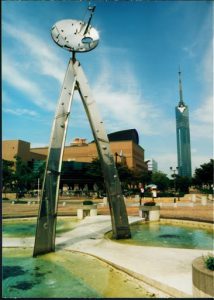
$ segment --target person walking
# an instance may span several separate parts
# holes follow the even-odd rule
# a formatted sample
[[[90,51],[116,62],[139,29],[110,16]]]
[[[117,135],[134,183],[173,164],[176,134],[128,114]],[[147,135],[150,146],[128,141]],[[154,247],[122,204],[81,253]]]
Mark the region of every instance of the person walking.
[[[152,200],[154,203],[155,199],[156,197],[157,199],[157,190],[154,188],[153,187],[151,191],[152,195]]]
[[[140,187],[140,200],[139,198],[140,202],[139,204],[141,207],[142,201],[143,198],[144,200],[144,193],[145,191],[143,185]]]

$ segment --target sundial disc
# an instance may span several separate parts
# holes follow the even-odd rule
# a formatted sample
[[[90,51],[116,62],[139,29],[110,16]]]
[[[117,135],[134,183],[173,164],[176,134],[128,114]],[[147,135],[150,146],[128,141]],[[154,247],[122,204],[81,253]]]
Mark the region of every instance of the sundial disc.
[[[56,44],[68,51],[73,52],[87,52],[92,50],[98,45],[99,39],[99,35],[96,29],[89,25],[86,34],[85,31],[86,29],[88,24],[81,21],[69,19],[65,20],[63,20],[56,22],[54,26],[52,27],[51,32],[52,37]]]

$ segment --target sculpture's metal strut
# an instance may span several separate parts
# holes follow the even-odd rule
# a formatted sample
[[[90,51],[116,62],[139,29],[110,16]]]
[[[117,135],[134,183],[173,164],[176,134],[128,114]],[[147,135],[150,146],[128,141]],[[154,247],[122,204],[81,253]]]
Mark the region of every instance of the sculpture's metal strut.
[[[75,88],[79,91],[83,104],[89,120],[96,144],[103,172],[109,204],[111,216],[113,235],[115,239],[128,238],[131,236],[126,209],[117,170],[110,149],[108,138],[104,128],[103,122],[100,118],[96,104],[93,98],[85,75],[79,62],[73,57],[69,62],[64,81],[52,129],[48,155],[43,183],[42,192],[36,231],[34,250],[33,256],[50,252],[55,251],[55,236],[57,216],[58,195],[62,160],[69,117],[71,104]]]

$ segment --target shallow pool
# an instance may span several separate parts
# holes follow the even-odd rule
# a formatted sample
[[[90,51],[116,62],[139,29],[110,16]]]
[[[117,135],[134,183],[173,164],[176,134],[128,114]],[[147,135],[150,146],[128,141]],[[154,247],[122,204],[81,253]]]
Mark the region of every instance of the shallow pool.
[[[35,237],[37,219],[35,218],[27,218],[25,219],[11,219],[3,220],[2,228],[2,232],[4,237]],[[58,237],[63,233],[72,230],[79,221],[76,217],[62,217],[64,218],[59,217],[57,220],[56,232],[56,236]]]
[[[179,248],[194,249],[200,249],[213,250],[213,231],[210,229],[203,229],[195,227],[188,226],[182,225],[166,224],[162,224],[158,222],[150,223],[144,223],[131,224],[131,232],[132,236],[131,239],[121,240],[116,241],[120,243],[125,243],[144,246],[165,247]],[[111,232],[107,233],[107,238],[111,238]]]
[[[3,248],[3,297],[6,298],[109,298],[107,297],[118,298],[126,297],[133,298],[148,298],[156,296],[146,291],[142,282],[114,268],[102,261],[86,254],[68,251],[59,251],[40,256],[36,258],[32,258],[32,249],[14,248]]]

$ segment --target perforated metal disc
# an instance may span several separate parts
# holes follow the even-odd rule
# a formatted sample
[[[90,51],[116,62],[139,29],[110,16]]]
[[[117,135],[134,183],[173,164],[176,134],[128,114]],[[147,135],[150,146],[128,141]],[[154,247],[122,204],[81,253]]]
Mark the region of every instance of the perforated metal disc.
[[[94,28],[90,25],[89,26],[86,33],[85,32],[87,25],[88,24],[81,21],[69,19],[67,20],[62,20],[56,23],[55,24],[52,28],[51,33],[53,40],[61,47],[71,52],[85,52],[90,51],[95,48],[98,44],[99,40],[99,35],[96,29]]]

